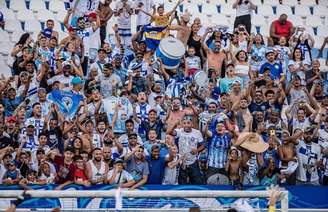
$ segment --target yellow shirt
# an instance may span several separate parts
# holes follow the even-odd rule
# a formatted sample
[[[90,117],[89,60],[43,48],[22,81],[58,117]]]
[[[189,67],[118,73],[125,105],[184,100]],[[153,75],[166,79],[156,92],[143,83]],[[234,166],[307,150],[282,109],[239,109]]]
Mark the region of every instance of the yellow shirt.
[[[156,26],[167,26],[169,23],[169,16],[165,14],[166,15],[158,16],[160,15],[155,15],[153,21],[154,21]]]

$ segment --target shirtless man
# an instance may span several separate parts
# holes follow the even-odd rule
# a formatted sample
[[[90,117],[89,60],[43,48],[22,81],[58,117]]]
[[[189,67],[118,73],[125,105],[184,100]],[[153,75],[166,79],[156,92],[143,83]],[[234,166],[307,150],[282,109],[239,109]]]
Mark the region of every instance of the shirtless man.
[[[208,69],[214,69],[216,73],[216,76],[220,76],[221,78],[221,74],[222,66],[224,62],[227,58],[226,54],[222,48],[221,50],[221,41],[219,40],[214,41],[214,48],[213,50],[208,47],[205,41],[207,36],[212,30],[211,28],[207,28],[201,40],[202,44],[203,47],[207,55],[207,63]]]
[[[179,123],[177,127],[177,128],[181,128],[181,126],[182,120],[186,113],[184,109],[183,111],[181,108],[181,102],[179,98],[174,98],[172,101],[172,108],[170,108],[166,117],[166,119],[167,129],[171,128],[174,124],[175,125],[178,121]]]
[[[252,131],[252,127],[253,117],[248,108],[248,102],[246,97],[244,97],[242,98],[232,106],[232,110],[236,113],[236,115],[238,126],[240,132],[250,132]],[[240,120],[238,119],[242,119],[242,121]]]
[[[181,20],[179,20],[179,24],[177,25],[172,25],[168,28],[171,30],[177,30],[177,39],[179,39],[186,47],[191,32],[191,28],[188,24],[190,20],[190,14],[187,12],[186,12],[181,16]]]
[[[225,166],[225,169],[228,174],[229,179],[231,184],[234,186],[240,187],[243,180],[241,163],[241,159],[239,156],[237,148],[233,147],[232,147],[229,152],[228,154],[228,158],[227,162]]]
[[[282,133],[282,138],[281,136],[282,143],[283,144],[278,147],[278,151],[279,157],[281,161],[281,168],[286,169],[288,166],[288,162],[297,160],[296,155],[295,145],[297,144],[297,140],[300,135],[302,135],[302,132],[300,131],[301,132],[294,134],[291,138],[289,132],[286,130],[285,129]],[[295,184],[296,178],[296,172],[295,172],[288,176],[286,176],[286,183],[290,185]]]
[[[100,2],[98,7],[100,20],[100,33],[101,45],[103,45],[106,38],[107,24],[108,20],[112,17],[114,12],[113,11],[110,7],[112,0],[105,0],[103,5],[101,2]]]
[[[68,30],[68,36],[61,40],[60,43],[60,47],[65,47],[67,43],[73,42],[75,44],[76,52],[79,56],[83,56],[84,48],[82,40],[76,33],[77,30],[73,27],[69,27]]]

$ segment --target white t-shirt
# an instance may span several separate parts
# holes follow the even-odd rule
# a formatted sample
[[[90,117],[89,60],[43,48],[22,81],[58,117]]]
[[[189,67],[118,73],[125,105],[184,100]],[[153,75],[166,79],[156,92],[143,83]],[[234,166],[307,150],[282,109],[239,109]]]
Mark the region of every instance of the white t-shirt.
[[[47,80],[47,83],[50,85],[54,83],[55,81],[59,81],[62,86],[63,84],[63,86],[62,90],[67,91],[73,90],[72,89],[72,87],[71,82],[73,78],[74,77],[70,75],[68,76],[67,77],[62,74],[61,75],[57,75]]]
[[[178,142],[179,154],[182,155],[186,154],[186,159],[185,161],[186,165],[190,165],[194,163],[195,162],[197,158],[197,154],[194,155],[190,153],[192,149],[195,148],[197,149],[198,145],[199,144],[203,142],[203,138],[201,133],[199,130],[193,129],[192,128],[191,132],[185,132],[183,128],[180,128],[175,130],[177,134],[176,137],[178,138]]]
[[[116,5],[115,6],[115,10],[113,11],[117,12],[121,9],[123,8],[123,12],[118,16],[117,15],[117,20],[118,28],[123,29],[131,29],[131,16],[123,6],[123,5],[122,1],[117,1]],[[128,4],[131,9],[132,7],[132,3],[129,1],[127,1],[127,5]]]
[[[39,137],[38,136],[40,132],[42,132],[44,125],[44,120],[43,118],[37,119],[33,117],[29,118],[25,121],[25,127],[27,127],[29,125],[33,125],[35,128],[35,136]]]
[[[101,93],[103,97],[103,98],[107,98],[112,96],[113,95],[113,91],[117,88],[122,86],[122,83],[120,77],[114,73],[112,73],[111,76],[107,77],[106,77],[102,75],[100,77]]]
[[[84,29],[80,29],[77,31],[77,35],[82,39],[84,47],[84,56],[89,56],[89,51],[91,47],[90,40],[92,39],[90,39],[92,35],[93,34],[94,34],[93,28],[91,27],[89,27]]]
[[[243,0],[243,3],[239,5],[237,5],[236,16],[237,17],[246,15],[250,15],[252,10],[251,9],[251,5],[250,3],[246,4],[245,3],[244,4],[245,0]]]
[[[129,181],[133,180],[133,178],[127,171],[123,170],[122,169],[121,173],[117,173],[113,184],[116,184],[121,185],[128,182]],[[108,172],[107,177],[108,180],[112,177],[114,173],[114,169],[113,169]]]
[[[138,8],[138,5],[140,2],[144,4],[143,5],[141,8],[145,11],[152,14],[152,9],[155,5],[153,0],[136,0],[135,3],[134,8]],[[140,25],[146,25],[150,23],[151,19],[152,18],[140,11],[139,12],[137,15],[137,19],[136,20],[137,26]]]
[[[320,146],[317,144],[312,142],[311,144],[307,144],[302,140],[301,139],[299,143],[296,147],[296,152],[299,164],[298,168],[297,169],[297,180],[304,182],[310,182],[317,181],[319,178],[318,174],[317,165],[316,163],[322,159],[321,150]]]

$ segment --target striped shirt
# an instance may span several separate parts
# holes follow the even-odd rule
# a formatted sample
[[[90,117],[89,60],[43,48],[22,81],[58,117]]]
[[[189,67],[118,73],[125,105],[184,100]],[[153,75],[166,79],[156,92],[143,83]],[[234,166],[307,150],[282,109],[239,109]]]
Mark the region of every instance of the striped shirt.
[[[208,143],[208,165],[209,167],[220,168],[224,168],[227,158],[228,151],[231,143],[231,137],[229,134],[219,135],[215,132],[216,133],[211,132],[213,133]]]

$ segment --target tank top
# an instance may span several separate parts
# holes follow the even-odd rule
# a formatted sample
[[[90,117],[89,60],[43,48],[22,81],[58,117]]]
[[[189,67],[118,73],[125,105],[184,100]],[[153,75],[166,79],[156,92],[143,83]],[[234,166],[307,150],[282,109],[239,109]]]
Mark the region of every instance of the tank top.
[[[289,37],[290,32],[292,24],[290,23],[292,22],[286,21],[285,25],[281,25],[279,21],[280,20],[276,20],[274,23],[275,30],[276,34],[281,36],[288,37]]]
[[[91,159],[88,163],[90,164],[92,172],[92,176],[91,179],[96,181],[97,180],[101,178],[104,178],[105,176],[105,162],[101,161],[101,165],[99,171]]]

